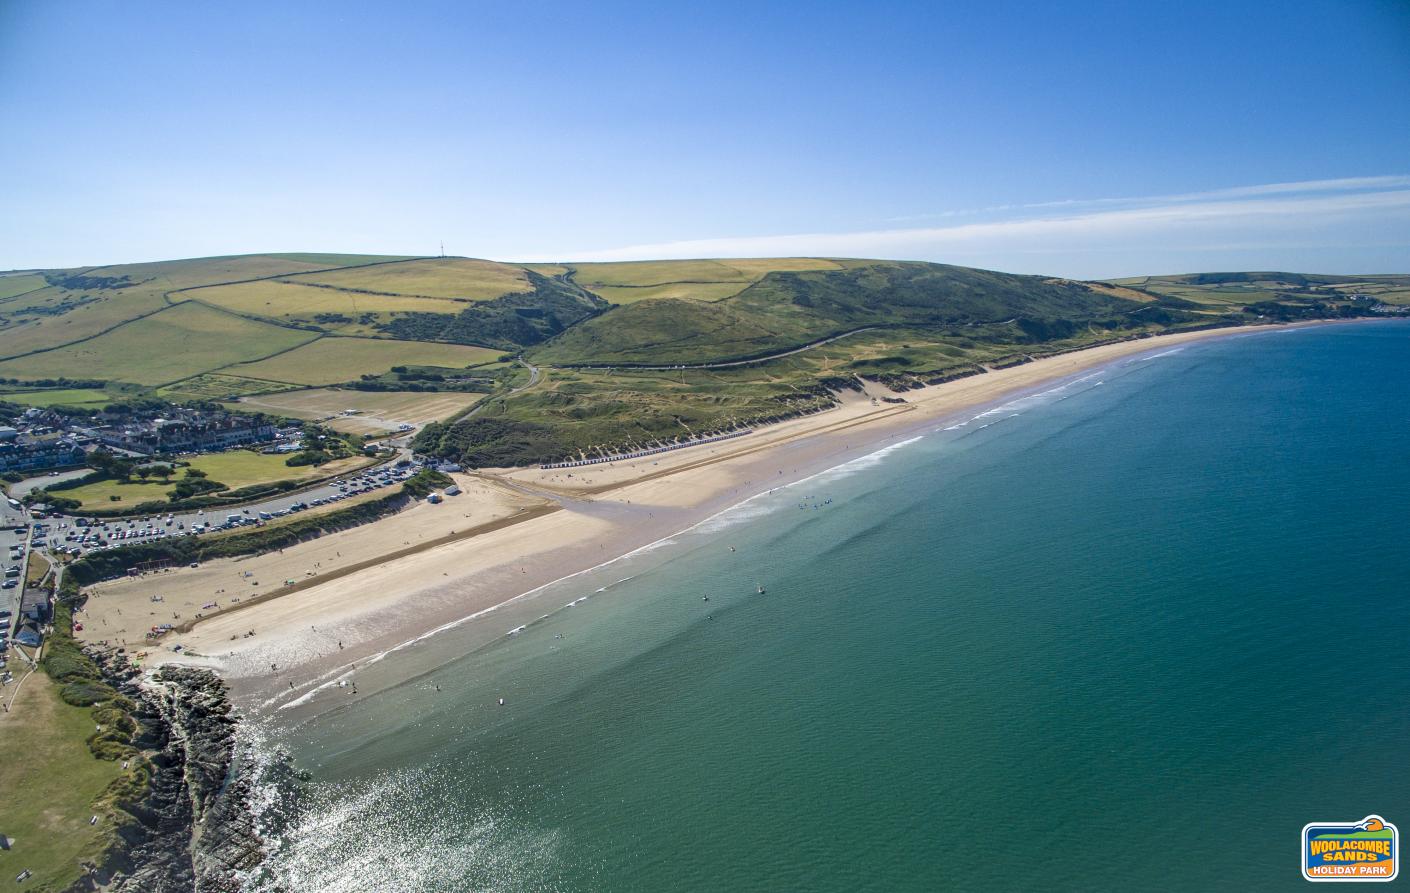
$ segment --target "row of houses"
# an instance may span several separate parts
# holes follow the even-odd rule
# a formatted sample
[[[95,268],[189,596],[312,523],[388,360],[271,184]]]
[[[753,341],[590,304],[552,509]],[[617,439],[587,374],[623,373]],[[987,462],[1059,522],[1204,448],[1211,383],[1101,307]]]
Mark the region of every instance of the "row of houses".
[[[196,413],[187,411],[174,417],[137,420],[76,430],[90,435],[108,447],[144,455],[215,451],[270,442],[275,439],[276,426],[269,420],[231,414]]]
[[[82,465],[86,454],[84,439],[57,432],[36,435],[20,434],[12,427],[7,430],[0,430],[0,472],[23,471],[71,467]]]
[[[210,452],[274,442],[278,433],[274,424],[266,419],[222,412],[200,411],[173,406],[161,416],[148,418],[126,414],[100,413],[90,418],[76,419],[46,410],[30,409],[12,425],[0,426],[0,472],[43,470],[82,466],[87,452],[100,446],[116,451],[143,456],[166,454]]]

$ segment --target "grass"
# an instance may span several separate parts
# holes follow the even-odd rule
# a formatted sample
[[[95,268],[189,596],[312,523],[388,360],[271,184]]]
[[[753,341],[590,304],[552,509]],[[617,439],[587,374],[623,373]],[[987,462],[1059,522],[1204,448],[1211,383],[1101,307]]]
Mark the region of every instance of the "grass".
[[[112,395],[102,389],[88,389],[55,389],[6,393],[0,393],[0,399],[30,406],[44,407],[60,405],[71,406],[82,406],[92,408],[104,406],[112,400]]]
[[[668,298],[704,301],[717,301],[734,295],[750,284],[746,281],[718,282],[672,282],[641,286],[619,286],[596,284],[590,285],[589,290],[614,304],[626,304]]]
[[[1161,295],[1224,309],[1236,309],[1254,303],[1274,301],[1296,304],[1314,302],[1343,302],[1355,295],[1366,295],[1375,300],[1391,304],[1410,304],[1410,275],[1338,276],[1273,272],[1247,273],[1211,273],[1134,277],[1112,281],[1113,285],[1138,288]]]
[[[252,360],[297,346],[317,336],[313,333],[283,328],[238,317],[191,303],[184,303],[79,343],[0,364],[0,376],[29,379],[98,374],[120,381],[146,385],[159,385],[246,360]]]
[[[89,825],[95,802],[121,773],[120,764],[94,758],[85,742],[95,728],[90,709],[70,706],[59,699],[58,685],[40,670],[26,678],[10,713],[0,715],[0,815],[0,832],[14,840],[9,851],[0,850],[0,875],[10,880],[26,868],[35,874],[19,888],[28,891],[60,891],[80,877],[82,861],[97,859],[112,831],[110,815],[101,815],[97,826]],[[13,693],[13,687],[7,687],[6,697]]]
[[[1032,344],[1015,323],[982,326],[902,327],[872,330],[763,364],[713,369],[646,370],[623,368],[611,370],[549,368],[539,386],[509,397],[491,397],[472,421],[430,427],[418,446],[435,453],[464,458],[485,466],[603,452],[740,425],[755,424],[828,406],[829,402],[819,382],[827,381],[835,392],[860,375],[911,386],[951,377],[1024,354],[1075,349],[1115,337],[1128,337],[1160,328],[1152,326],[1113,333],[1097,327],[1080,329],[1068,337]]]
[[[243,399],[235,408],[258,411],[305,420],[328,420],[335,430],[363,434],[394,430],[403,423],[419,426],[429,422],[448,418],[474,403],[482,395],[474,393],[452,392],[357,391],[326,388],[294,391]],[[355,409],[359,414],[351,416],[341,415],[347,409]]]
[[[570,264],[579,285],[616,304],[626,304],[644,300],[667,298],[710,301],[721,300],[737,293],[771,271],[840,270],[839,264],[833,260],[808,258],[771,258],[767,259],[711,259]]]
[[[367,460],[362,457],[334,461],[322,466],[289,467],[284,463],[288,456],[276,454],[268,455],[246,450],[233,450],[225,452],[200,456],[190,460],[190,466],[207,473],[209,479],[226,484],[233,490],[256,484],[284,480],[311,480],[343,473],[367,464]],[[179,470],[168,483],[155,478],[143,483],[135,478],[131,481],[103,480],[60,492],[56,495],[79,500],[85,509],[96,509],[138,505],[143,502],[164,500],[184,470]]]
[[[529,353],[532,358],[553,364],[696,364],[752,358],[789,350],[846,331],[867,327],[975,325],[1021,319],[1030,323],[1099,321],[1120,325],[1141,305],[1074,282],[922,263],[872,262],[843,269],[773,273],[726,300],[714,302],[675,300],[646,301],[618,307],[575,326],[550,343]]]
[[[414,256],[394,255],[372,255],[321,253],[272,253],[264,256],[278,259],[312,264],[322,267],[340,267],[416,259]]]
[[[424,259],[348,270],[299,276],[294,281],[323,284],[343,288],[434,298],[460,298],[472,300],[489,300],[510,292],[527,291],[531,287],[521,268],[491,261],[463,258],[428,258]]]
[[[325,265],[284,256],[254,254],[185,259],[90,268],[83,271],[86,276],[125,276],[139,287],[154,287],[166,291],[221,282],[225,282],[320,269]]]
[[[354,380],[364,374],[381,374],[398,365],[428,365],[458,368],[492,362],[500,356],[500,351],[463,345],[381,339],[326,337],[312,343],[268,359],[226,368],[223,372],[251,378],[318,386]]]
[[[37,586],[48,572],[50,568],[50,563],[43,555],[37,552],[30,552],[28,560],[25,581],[25,586]]]
[[[0,301],[44,287],[47,282],[41,274],[13,274],[0,276]]]
[[[213,373],[206,373],[174,383],[158,390],[158,396],[173,400],[187,400],[216,401],[236,399],[245,395],[263,393],[296,387],[295,385],[276,383],[265,380]]]
[[[138,293],[108,292],[85,295],[49,287],[23,300],[43,311],[43,315],[14,312],[10,305],[0,304],[0,359],[12,357],[38,350],[45,350],[87,338],[148,313],[156,312],[168,305],[158,290],[149,290]],[[82,373],[77,367],[67,370],[74,377]]]
[[[232,285],[213,286],[180,293],[179,297],[198,300],[238,313],[316,323],[321,315],[337,314],[355,320],[365,313],[415,312],[456,313],[463,309],[462,302],[446,298],[432,298],[397,295],[370,294],[320,287],[301,277],[293,279],[278,279]]]
[[[245,255],[168,261],[51,271],[57,277],[84,277],[68,280],[68,284],[48,287],[13,302],[0,302],[0,359],[51,348],[92,337],[112,327],[166,307],[168,293],[191,287],[321,269],[366,261],[360,256]]]

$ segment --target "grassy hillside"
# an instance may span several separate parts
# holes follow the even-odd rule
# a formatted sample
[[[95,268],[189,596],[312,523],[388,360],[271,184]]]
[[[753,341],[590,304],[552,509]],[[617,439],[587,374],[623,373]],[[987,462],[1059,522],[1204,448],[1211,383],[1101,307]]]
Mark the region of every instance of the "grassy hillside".
[[[461,368],[493,362],[502,354],[498,351],[465,345],[380,339],[323,337],[316,341],[267,359],[227,368],[230,374],[256,379],[310,385],[323,385],[355,380],[363,374],[381,374],[398,365],[424,365],[451,368]]]
[[[112,810],[102,803],[105,792],[123,773],[117,761],[96,759],[85,742],[95,732],[92,710],[67,704],[59,697],[59,686],[40,671],[26,677],[16,696],[14,684],[6,688],[6,698],[15,697],[13,708],[0,719],[0,787],[6,794],[0,801],[0,824],[13,843],[0,854],[0,865],[9,886],[18,890],[63,890],[79,880],[85,862],[98,862],[114,830]],[[27,867],[35,873],[25,884],[13,884],[12,879]],[[10,662],[17,679],[25,675],[17,661]],[[90,825],[90,816],[100,814],[99,823]]]
[[[738,293],[772,271],[839,270],[843,266],[837,261],[813,258],[776,258],[772,259],[714,259],[569,264],[563,265],[576,284],[615,304],[628,304],[655,298],[672,298],[709,301],[721,300]]]
[[[474,259],[292,253],[209,258],[48,271],[0,273],[0,377],[30,382],[64,378],[107,381],[110,394],[151,387],[173,399],[226,399],[310,384],[331,384],[384,373],[393,365],[428,364],[456,368],[489,362],[504,352],[541,342],[608,305],[602,299],[565,282],[521,267]],[[61,394],[26,393],[26,401],[37,404],[98,405],[105,394],[90,389]],[[323,335],[365,336],[327,345],[315,343]]]
[[[1369,314],[1410,302],[1410,276],[1325,276],[1267,272],[1157,276],[1089,283],[925,263],[821,258],[705,259],[619,263],[507,264],[468,258],[303,254],[269,254],[0,274],[0,379],[0,392],[32,404],[90,407],[148,392],[176,400],[237,401],[328,385],[401,394],[495,390],[467,419],[437,423],[423,438],[425,448],[478,463],[532,461],[696,434],[823,408],[860,375],[904,388],[1021,360],[1027,356],[1177,328]],[[459,397],[424,415],[399,406],[398,417],[439,418],[470,401]],[[541,373],[503,361],[505,355],[521,356]]]
[[[91,338],[111,328],[168,307],[168,293],[184,288],[322,268],[321,264],[291,256],[248,255],[47,271],[41,272],[46,287],[0,300],[0,359],[10,358]],[[361,260],[352,255],[346,262],[355,263]]]
[[[603,364],[640,365],[695,364],[756,358],[864,327],[983,325],[1008,322],[1039,340],[1069,334],[1089,322],[1110,329],[1136,326],[1150,306],[1081,283],[923,263],[855,262],[844,268],[787,272],[769,272],[734,295],[718,301],[663,299],[624,305],[584,323],[530,355],[536,359],[562,365]]]
[[[145,385],[158,385],[179,380],[208,370],[255,359],[294,347],[318,337],[316,333],[281,327],[222,312],[194,303],[183,303],[127,322],[99,335],[68,345],[0,362],[0,376],[20,378],[53,378],[86,374],[106,374],[116,380]]]

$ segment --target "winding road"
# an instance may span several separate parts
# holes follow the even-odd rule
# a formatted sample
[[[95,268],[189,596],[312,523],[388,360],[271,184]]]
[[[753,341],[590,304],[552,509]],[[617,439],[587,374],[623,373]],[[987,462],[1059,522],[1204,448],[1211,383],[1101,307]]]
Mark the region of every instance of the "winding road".
[[[662,371],[712,369],[761,364],[796,354],[849,337],[862,332],[883,328],[883,326],[866,326],[844,332],[821,339],[778,353],[746,359],[699,364],[681,364],[639,365],[630,363],[608,364],[565,364],[560,368],[581,369],[620,369],[638,371]]]

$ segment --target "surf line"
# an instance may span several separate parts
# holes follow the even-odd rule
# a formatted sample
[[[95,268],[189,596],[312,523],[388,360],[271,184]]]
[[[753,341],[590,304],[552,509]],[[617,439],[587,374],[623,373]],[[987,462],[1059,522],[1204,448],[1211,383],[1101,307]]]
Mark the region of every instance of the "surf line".
[[[857,464],[859,469],[871,467],[891,452],[922,439],[924,435],[916,435],[899,442],[885,445],[870,453],[850,459],[797,480],[770,487],[693,523],[682,529],[590,567],[573,572],[441,625],[379,652],[359,662],[363,667],[376,664],[388,656],[493,613],[574,578],[595,572],[619,562],[673,543],[675,539],[777,491],[791,488]],[[281,711],[306,704],[319,692],[335,686],[350,674],[352,667],[346,666],[331,670],[322,677],[325,681],[275,709]],[[611,588],[636,576],[632,575],[603,588]]]

